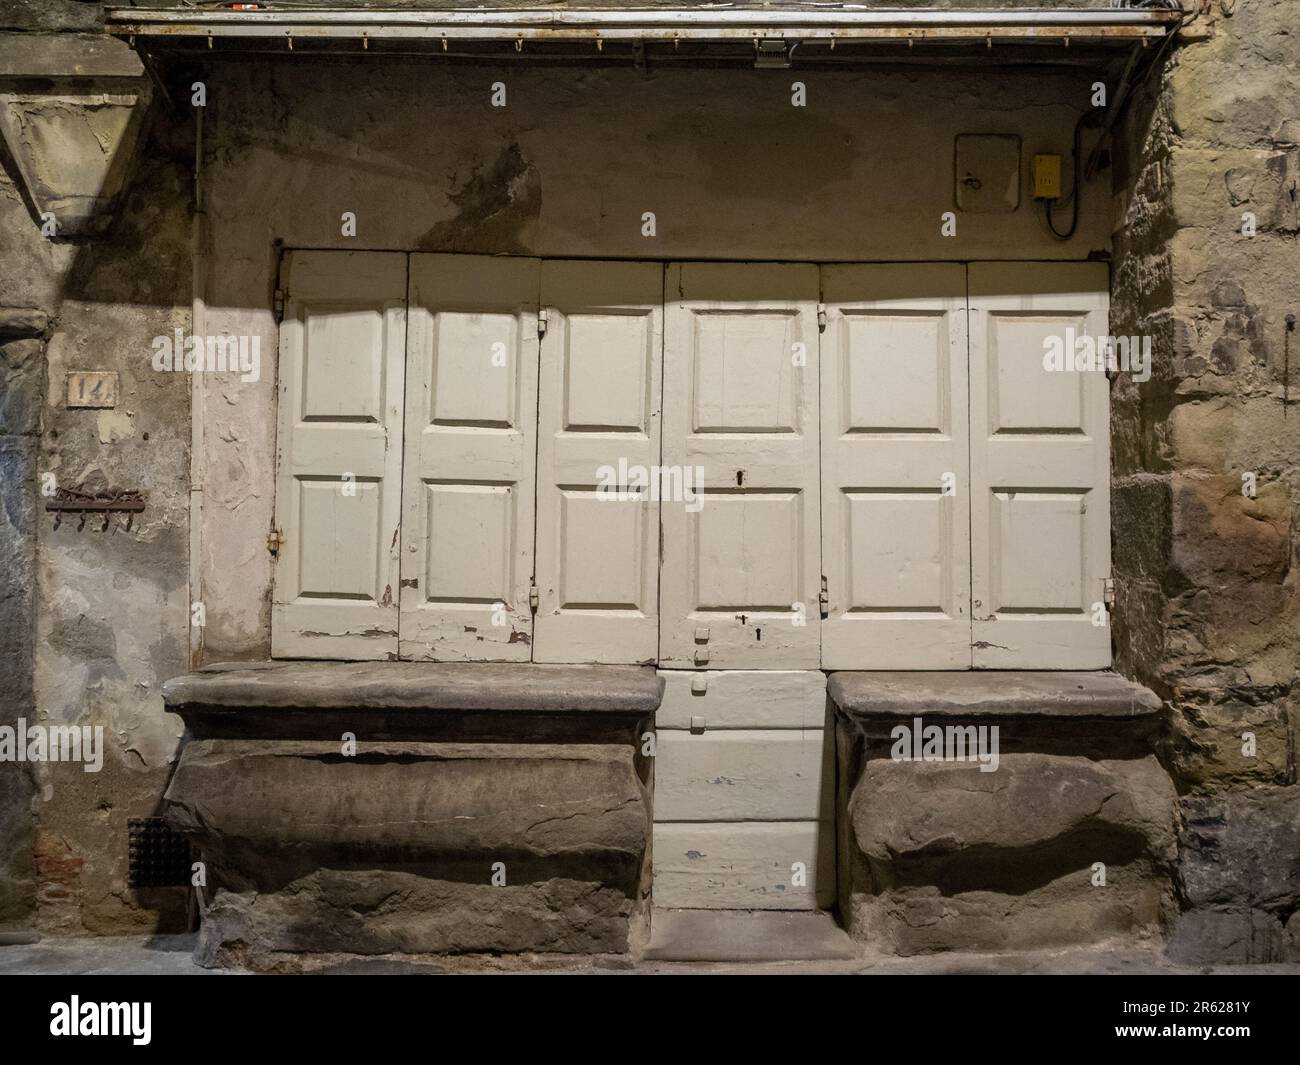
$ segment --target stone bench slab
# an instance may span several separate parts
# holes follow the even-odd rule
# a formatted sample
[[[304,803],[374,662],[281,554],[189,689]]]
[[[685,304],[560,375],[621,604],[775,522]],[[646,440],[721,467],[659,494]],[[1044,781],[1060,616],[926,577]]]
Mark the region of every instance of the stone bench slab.
[[[633,666],[454,663],[255,662],[216,665],[166,681],[162,688],[166,709],[183,717],[193,738],[235,738],[326,739],[347,730],[372,740],[392,739],[585,742],[622,741],[658,708],[665,684],[653,669]]]
[[[188,705],[337,709],[373,708],[622,712],[649,713],[659,705],[664,685],[653,669],[635,666],[608,666],[472,663],[422,663],[260,662],[219,664],[169,680],[163,686],[164,703],[172,710]]]
[[[848,671],[831,674],[827,694],[838,709],[850,718],[931,716],[988,717],[1025,716],[1063,718],[1139,718],[1157,715],[1162,705],[1159,697],[1148,689],[1111,672],[955,671],[923,672],[869,672]]]

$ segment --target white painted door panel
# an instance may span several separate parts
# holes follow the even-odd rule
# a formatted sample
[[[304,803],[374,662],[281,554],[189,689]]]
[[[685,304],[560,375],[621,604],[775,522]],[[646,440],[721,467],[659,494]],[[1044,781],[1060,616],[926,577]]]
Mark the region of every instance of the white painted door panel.
[[[397,542],[400,514],[402,396],[405,361],[406,255],[368,252],[295,252],[288,254],[281,280],[288,293],[280,337],[276,524],[285,537],[276,566],[272,619],[272,654],[278,657],[349,659],[391,659],[398,651]]]
[[[657,820],[707,822],[801,820],[828,820],[832,818],[834,767],[832,750],[821,727],[804,730],[786,729],[708,730],[699,734],[683,730],[660,730],[657,734],[655,765],[655,816]]]
[[[800,264],[669,264],[666,280],[664,394],[664,466],[701,473],[705,486],[693,502],[662,501],[662,527],[660,656],[662,664],[687,667],[816,668],[820,663],[817,605],[820,582],[817,356],[818,268]]]
[[[1044,368],[1045,340],[1106,335],[1108,275],[1104,263],[988,264],[970,266],[973,662],[976,668],[1091,669],[1110,665],[1110,627],[1093,625],[1094,605],[1104,602],[1104,579],[1110,574],[1108,380],[1099,371],[1050,372]]]
[[[658,730],[702,728],[711,731],[721,729],[820,729],[829,724],[825,674],[820,671],[738,670],[702,671],[660,670],[659,674],[665,681],[664,695],[654,718]]]
[[[822,338],[822,546],[828,598],[827,617],[822,623],[822,664],[825,669],[970,669],[969,476],[965,268],[957,264],[827,266],[821,272],[827,325]]]
[[[541,271],[542,303],[548,318],[541,347],[538,464],[537,563],[539,607],[534,623],[534,661],[548,662],[619,663],[654,662],[658,649],[658,498],[647,490],[640,494],[637,470],[650,474],[659,466],[663,327],[663,266],[655,263],[547,261]],[[629,490],[607,491],[612,476]]]
[[[783,822],[729,823],[655,823],[653,831],[654,905],[666,908],[811,910],[832,905],[835,897],[835,855],[833,826],[826,822]]]
[[[503,257],[415,254],[410,265],[410,355],[406,393],[405,448],[401,566],[401,657],[409,659],[527,661],[531,656],[532,621],[529,596],[533,569],[538,351],[537,319],[540,261]]]

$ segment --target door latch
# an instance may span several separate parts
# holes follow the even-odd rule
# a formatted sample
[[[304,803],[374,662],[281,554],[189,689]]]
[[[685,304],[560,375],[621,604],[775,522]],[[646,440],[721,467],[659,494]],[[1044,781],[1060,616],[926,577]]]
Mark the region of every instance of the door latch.
[[[535,614],[538,612],[540,603],[539,592],[534,580],[530,585],[528,600],[531,613]]]
[[[829,602],[828,581],[826,576],[822,574],[819,594],[818,596],[820,617],[825,620],[829,615]]]

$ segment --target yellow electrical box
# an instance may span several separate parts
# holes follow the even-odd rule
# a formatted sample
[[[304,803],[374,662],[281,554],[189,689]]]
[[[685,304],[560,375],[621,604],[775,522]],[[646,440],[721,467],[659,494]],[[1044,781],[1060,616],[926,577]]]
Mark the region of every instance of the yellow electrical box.
[[[1061,156],[1053,154],[1033,156],[1033,173],[1034,197],[1041,199],[1058,199],[1061,194]]]

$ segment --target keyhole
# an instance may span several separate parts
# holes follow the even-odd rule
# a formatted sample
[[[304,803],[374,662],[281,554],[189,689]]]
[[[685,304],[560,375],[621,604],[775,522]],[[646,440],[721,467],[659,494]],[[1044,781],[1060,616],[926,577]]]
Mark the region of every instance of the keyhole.
[[[745,475],[743,470],[738,470],[736,473],[736,482],[737,486],[743,486],[744,480],[744,475]]]
[[[761,628],[756,628],[756,639],[761,642]]]

